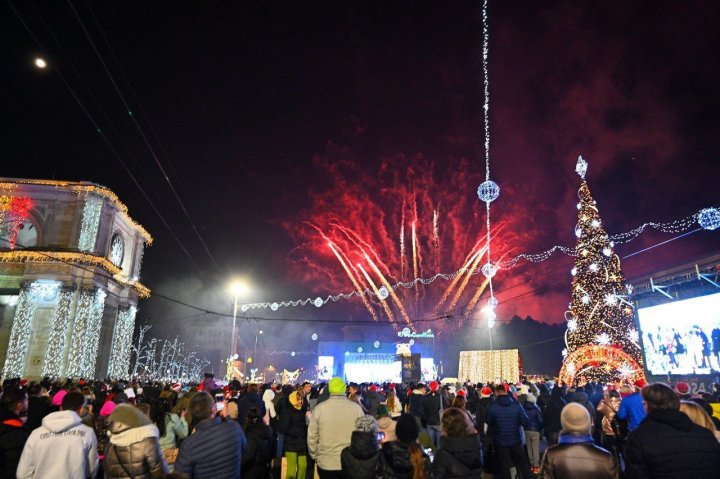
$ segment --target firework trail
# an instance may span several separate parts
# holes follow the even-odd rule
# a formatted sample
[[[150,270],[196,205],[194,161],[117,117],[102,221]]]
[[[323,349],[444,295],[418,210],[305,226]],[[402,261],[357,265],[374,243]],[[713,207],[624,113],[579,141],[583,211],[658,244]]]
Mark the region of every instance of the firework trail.
[[[380,299],[380,303],[386,314],[388,318],[395,328],[398,329],[396,323],[395,325],[393,314],[386,301],[380,298],[380,293],[378,288],[375,283],[369,275],[362,266],[362,265],[358,263],[357,266],[360,270],[376,296]]]
[[[364,304],[376,322],[378,319],[377,314],[365,297],[363,290],[357,281],[354,275],[347,265],[343,258],[336,249],[332,243],[333,242],[328,241],[328,245],[337,258],[340,263],[358,292]],[[389,316],[389,319],[392,320],[392,317]]]

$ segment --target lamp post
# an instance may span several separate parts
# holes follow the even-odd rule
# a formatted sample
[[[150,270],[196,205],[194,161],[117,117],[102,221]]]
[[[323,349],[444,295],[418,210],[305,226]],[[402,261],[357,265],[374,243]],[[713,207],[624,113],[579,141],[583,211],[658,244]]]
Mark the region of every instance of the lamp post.
[[[234,368],[234,361],[236,358],[236,328],[238,304],[238,300],[239,296],[245,294],[248,290],[247,285],[241,281],[235,281],[230,287],[234,297],[233,316],[231,338],[231,344],[229,361],[233,363],[233,368],[228,368],[228,381],[231,379]]]

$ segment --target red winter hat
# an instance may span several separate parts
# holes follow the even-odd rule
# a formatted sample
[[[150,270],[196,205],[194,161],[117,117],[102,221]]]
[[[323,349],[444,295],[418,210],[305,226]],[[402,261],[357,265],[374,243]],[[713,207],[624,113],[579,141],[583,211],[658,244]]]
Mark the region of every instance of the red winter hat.
[[[466,392],[464,390],[460,390],[457,392],[457,396],[465,398],[466,396]]]
[[[388,387],[389,389],[394,391],[395,389],[395,385],[394,383],[390,383]]]
[[[647,384],[645,380],[641,378],[636,381],[635,381],[634,385],[639,388],[644,388]]]
[[[678,394],[684,395],[689,393],[690,389],[690,387],[688,383],[684,382],[679,382],[675,385],[675,389]]]
[[[484,397],[490,397],[492,394],[492,390],[488,387],[486,386],[481,389],[481,396]]]
[[[377,386],[375,384],[371,384],[368,388],[369,391],[377,391]]]
[[[437,381],[431,381],[429,385],[432,392],[436,392],[438,388],[439,385]]]

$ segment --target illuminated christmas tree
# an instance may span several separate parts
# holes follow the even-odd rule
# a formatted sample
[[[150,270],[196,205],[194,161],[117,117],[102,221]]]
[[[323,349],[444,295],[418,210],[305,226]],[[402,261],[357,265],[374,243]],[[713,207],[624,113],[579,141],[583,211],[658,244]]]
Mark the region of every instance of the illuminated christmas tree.
[[[575,229],[577,239],[575,264],[572,270],[572,297],[569,310],[566,314],[567,322],[565,359],[559,378],[567,383],[590,381],[613,382],[633,382],[644,377],[638,331],[635,324],[634,308],[629,299],[630,287],[626,285],[619,258],[614,249],[614,245],[603,226],[596,203],[585,180],[587,162],[579,156],[576,170],[582,179],[578,194],[578,222]]]

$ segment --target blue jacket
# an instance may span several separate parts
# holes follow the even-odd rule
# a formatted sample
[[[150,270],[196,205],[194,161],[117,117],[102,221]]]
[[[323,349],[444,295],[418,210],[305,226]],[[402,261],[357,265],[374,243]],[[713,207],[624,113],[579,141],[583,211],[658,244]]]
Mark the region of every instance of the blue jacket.
[[[188,474],[194,479],[240,479],[241,458],[247,442],[246,436],[237,422],[231,420],[223,422],[220,417],[216,417],[196,424],[195,432],[186,438],[182,444],[175,465],[175,472]]]
[[[527,415],[528,418],[528,422],[524,429],[527,431],[534,431],[541,432],[543,427],[543,416],[541,411],[537,405],[534,402],[526,401],[523,406],[524,411]]]
[[[528,417],[520,404],[508,396],[500,396],[496,401],[489,406],[486,422],[489,427],[489,431],[492,435],[496,446],[507,447],[516,446],[522,444],[522,439],[520,428],[528,425]]]
[[[617,415],[618,419],[624,420],[628,419],[628,430],[632,431],[638,428],[638,427],[645,417],[646,413],[643,405],[643,401],[640,393],[636,392],[622,399]]]

